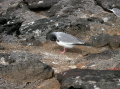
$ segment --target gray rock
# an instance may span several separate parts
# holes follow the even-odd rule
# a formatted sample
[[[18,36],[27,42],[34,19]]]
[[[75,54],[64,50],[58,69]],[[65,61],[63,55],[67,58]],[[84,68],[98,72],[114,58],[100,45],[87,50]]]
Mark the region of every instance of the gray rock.
[[[85,61],[89,62],[90,63],[86,65],[86,68],[90,69],[94,69],[103,70],[112,69],[117,68],[115,67],[119,64],[120,58],[119,60],[120,56],[120,50],[118,49],[116,49],[112,50],[114,49],[111,49],[104,51],[100,53],[88,55],[87,57],[82,60]]]
[[[110,40],[110,43],[109,44],[111,48],[119,48],[120,46],[120,36],[118,35],[119,36],[115,35],[117,36],[111,36],[109,40]]]
[[[93,46],[98,47],[108,46],[109,44],[110,35],[108,34],[101,34],[91,37],[92,42]]]
[[[4,65],[2,64],[0,67],[0,77],[1,77],[16,84],[17,83],[18,85],[25,84],[28,82],[33,82],[41,80],[39,81],[41,81],[51,78],[53,75],[53,71],[51,67],[45,64],[40,61],[41,57],[36,55],[24,52],[23,53],[22,52],[18,52],[10,54],[8,55],[10,56],[6,57],[10,59],[7,61],[13,60],[15,61],[10,64]],[[4,56],[5,54],[3,56],[4,58],[5,60],[6,58]],[[7,62],[6,60],[5,62]]]
[[[61,0],[23,0],[26,4],[27,2],[28,7],[32,10],[41,10],[48,9],[59,1]]]
[[[77,22],[73,21],[72,20],[72,19],[66,17],[66,16],[64,17],[55,17],[48,19],[43,19],[37,20],[33,22],[28,24],[28,25],[21,26],[20,31],[21,34],[25,35],[32,36],[37,40],[38,40],[42,42],[46,41],[46,36],[49,32],[54,31],[63,31],[68,32],[74,30],[77,32],[84,33],[85,33],[85,32],[90,30],[89,26],[89,22],[85,19],[78,19]]]
[[[119,83],[120,74],[119,76],[120,71],[116,71],[112,70],[114,71],[106,70],[96,70],[82,69],[84,70],[80,69],[71,69],[73,70],[69,70],[62,73],[57,76],[59,81],[61,82],[61,89],[96,89],[94,88],[99,89],[118,89],[120,88]]]
[[[57,16],[64,15],[71,15],[71,14],[77,17],[82,17],[83,18],[88,16],[85,14],[89,14],[89,15],[93,13],[98,13],[102,11],[102,8],[98,6],[95,5],[94,0],[62,0],[60,1],[52,7],[50,9],[48,12],[49,12],[49,16],[59,15]]]
[[[120,35],[112,36],[108,34],[102,34],[104,33],[91,37],[91,41],[93,46],[98,47],[110,46],[112,48],[119,48],[120,46],[120,36],[118,36]]]
[[[116,7],[120,8],[120,0],[95,0],[97,4],[103,8],[104,10],[109,11],[111,11],[109,10]]]
[[[7,23],[7,19],[4,17],[0,17],[0,25],[6,24]]]

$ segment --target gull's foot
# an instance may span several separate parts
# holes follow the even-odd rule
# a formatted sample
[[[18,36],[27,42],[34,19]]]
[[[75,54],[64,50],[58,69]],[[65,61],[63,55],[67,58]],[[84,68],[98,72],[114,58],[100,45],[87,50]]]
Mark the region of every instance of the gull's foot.
[[[64,54],[66,52],[66,48],[64,48],[64,50],[59,53]]]

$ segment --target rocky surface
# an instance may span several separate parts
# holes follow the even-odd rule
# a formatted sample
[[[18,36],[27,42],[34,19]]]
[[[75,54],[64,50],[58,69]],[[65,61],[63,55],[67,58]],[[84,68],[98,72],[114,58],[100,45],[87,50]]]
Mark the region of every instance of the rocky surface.
[[[50,1],[46,0],[23,0],[28,6],[31,10],[36,10],[34,11],[38,10],[41,11],[42,10],[49,9],[50,8],[60,0],[48,0]]]
[[[118,0],[109,0],[111,1],[107,0],[103,0],[105,1],[99,0],[95,0],[98,5],[99,5],[104,9],[110,11],[110,9],[115,8],[115,7],[120,8],[120,1]]]
[[[119,75],[120,71],[112,71],[108,70],[110,71],[102,70],[88,70],[90,69],[82,70],[78,69],[74,69],[72,70],[66,71],[62,73],[60,74],[62,75],[58,75],[58,79],[61,83],[61,89],[114,89],[112,88],[117,89],[119,89],[120,87],[119,83],[120,83],[119,79],[120,77]]]
[[[51,67],[45,64],[40,61],[41,60],[41,56],[40,55],[36,55],[29,53],[25,52],[21,52],[17,51],[19,52],[15,52],[8,54],[1,54],[0,57],[1,55],[0,62],[1,60],[0,66],[1,64],[0,69],[0,77],[1,77],[5,79],[15,83],[15,84],[19,84],[24,85],[24,84],[31,83],[37,81],[41,82],[46,79],[48,79],[52,77],[54,72],[53,71]]]
[[[119,81],[120,59],[120,15],[120,0],[0,0],[0,89],[61,89],[77,89],[119,89]],[[53,31],[60,31],[68,33],[73,35],[91,44],[91,47],[87,46],[81,46],[77,45],[74,49],[68,49],[65,54],[60,54],[60,52],[63,48],[59,46],[55,43],[50,42],[46,40],[46,35]],[[60,80],[57,75],[61,75]],[[111,71],[115,69],[117,71]]]

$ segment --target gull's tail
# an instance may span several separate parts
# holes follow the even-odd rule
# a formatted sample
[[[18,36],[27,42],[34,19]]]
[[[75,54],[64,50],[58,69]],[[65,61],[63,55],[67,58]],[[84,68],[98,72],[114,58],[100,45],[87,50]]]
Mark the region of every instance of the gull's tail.
[[[93,46],[93,45],[89,43],[85,43],[79,44],[81,43],[77,43],[72,45],[77,45],[88,46]]]

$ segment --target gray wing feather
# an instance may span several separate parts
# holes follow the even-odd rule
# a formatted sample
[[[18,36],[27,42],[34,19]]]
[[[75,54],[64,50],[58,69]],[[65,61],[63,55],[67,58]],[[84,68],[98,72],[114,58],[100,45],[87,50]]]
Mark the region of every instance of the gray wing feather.
[[[80,40],[77,38],[69,34],[61,32],[56,32],[55,35],[56,35],[58,40],[69,44],[84,44],[86,42],[84,42],[81,40]]]

